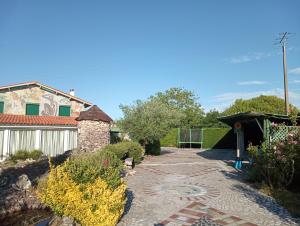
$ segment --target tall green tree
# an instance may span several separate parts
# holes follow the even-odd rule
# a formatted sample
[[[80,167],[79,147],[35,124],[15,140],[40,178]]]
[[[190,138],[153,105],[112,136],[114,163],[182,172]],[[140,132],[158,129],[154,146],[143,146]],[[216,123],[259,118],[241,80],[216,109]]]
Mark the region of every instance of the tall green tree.
[[[229,115],[244,112],[255,112],[264,113],[281,114],[285,114],[285,104],[284,100],[278,97],[274,96],[267,96],[261,95],[261,96],[253,98],[248,100],[238,99],[235,101],[233,105],[232,105],[223,112],[224,115]],[[294,106],[290,105],[292,109],[296,109]]]
[[[214,109],[212,110],[210,110],[207,114],[206,112],[205,116],[202,121],[201,125],[202,127],[211,128],[225,128],[229,127],[227,125],[223,123],[218,120],[218,117],[220,117],[224,114],[222,114],[218,111]]]
[[[204,112],[195,94],[191,91],[181,88],[170,88],[164,92],[160,92],[156,93],[156,95],[150,97],[151,100],[156,100],[160,101],[178,112],[181,112],[183,116],[179,124],[180,127],[193,128],[195,128],[201,126],[201,122],[204,116]]]
[[[184,115],[176,109],[171,107],[158,99],[151,99],[146,101],[142,101],[138,100],[132,105],[121,105],[120,107],[123,112],[123,118],[118,121],[118,126],[124,131],[128,132],[131,138],[132,139],[139,142],[144,145],[155,142],[155,141],[159,140],[167,134],[171,128],[176,127],[181,120]]]

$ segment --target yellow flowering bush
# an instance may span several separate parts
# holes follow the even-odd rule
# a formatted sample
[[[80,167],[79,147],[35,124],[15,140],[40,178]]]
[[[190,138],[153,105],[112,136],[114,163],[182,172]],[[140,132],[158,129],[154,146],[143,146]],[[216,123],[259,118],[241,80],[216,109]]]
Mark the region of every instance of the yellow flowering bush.
[[[125,200],[125,191],[126,187],[123,181],[121,182],[119,186],[113,189],[103,180],[100,177],[88,183],[76,183],[72,178],[69,171],[66,169],[68,162],[55,168],[51,166],[47,181],[42,186],[44,188],[37,191],[38,195],[42,202],[49,206],[56,214],[63,216],[71,216],[80,223],[85,226],[95,226],[99,225],[104,226],[109,226],[116,225],[124,210]]]

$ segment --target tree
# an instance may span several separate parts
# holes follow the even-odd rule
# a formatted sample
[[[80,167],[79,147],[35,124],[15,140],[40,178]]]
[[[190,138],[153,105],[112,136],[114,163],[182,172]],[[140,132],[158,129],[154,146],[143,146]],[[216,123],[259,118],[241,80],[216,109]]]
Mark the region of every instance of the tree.
[[[198,102],[198,99],[195,94],[191,91],[185,89],[179,88],[171,88],[163,92],[159,92],[155,95],[150,97],[151,100],[156,100],[160,101],[178,112],[180,112],[184,115],[181,119],[179,126],[182,127],[191,128],[200,127],[201,123],[202,120],[204,116],[204,112],[201,106]]]
[[[261,95],[261,96],[253,98],[248,100],[238,99],[235,101],[233,105],[232,105],[223,112],[224,115],[229,115],[244,112],[257,112],[262,113],[281,114],[285,114],[285,104],[284,100],[278,97],[274,96],[267,96]],[[290,105],[292,109],[296,109],[294,106]]]
[[[223,123],[218,120],[218,117],[221,117],[222,115],[221,113],[214,109],[212,110],[211,110],[207,113],[206,114],[202,121],[201,126],[204,127],[212,127],[217,128],[228,127],[227,125]]]
[[[120,107],[124,115],[122,119],[118,121],[118,126],[124,131],[128,132],[131,138],[132,139],[139,142],[144,146],[149,143],[152,143],[162,138],[168,133],[170,129],[177,126],[183,116],[182,113],[171,107],[158,99],[150,99],[146,101],[137,100],[133,105],[121,105]]]

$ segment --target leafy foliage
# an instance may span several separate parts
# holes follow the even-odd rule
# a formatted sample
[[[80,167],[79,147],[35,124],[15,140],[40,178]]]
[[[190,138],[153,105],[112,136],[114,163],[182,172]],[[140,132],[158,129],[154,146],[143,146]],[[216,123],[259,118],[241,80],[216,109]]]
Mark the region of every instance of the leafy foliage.
[[[202,120],[201,123],[201,127],[206,128],[228,128],[228,126],[227,125],[223,123],[218,120],[218,117],[220,117],[224,114],[222,114],[218,111],[214,109],[205,114],[205,116]]]
[[[258,181],[262,180],[272,188],[285,188],[291,184],[294,178],[295,172],[295,160],[300,152],[300,136],[294,132],[290,132],[285,140],[267,145],[268,144],[264,143],[260,146],[253,146],[250,144],[248,148],[249,153],[255,164],[253,168],[252,175]]]
[[[128,132],[131,138],[136,141],[140,142],[143,146],[155,143],[166,135],[172,128],[181,127],[192,128],[200,126],[204,113],[193,92],[179,88],[172,88],[164,92],[159,92],[145,101],[136,101],[133,105],[129,106],[121,105],[120,107],[123,112],[124,117],[118,122],[118,126],[125,132]]]
[[[10,156],[10,160],[14,161],[19,160],[33,159],[36,160],[40,158],[43,154],[44,153],[40,150],[34,150],[30,151],[24,150],[18,150],[14,155]]]
[[[93,183],[98,178],[102,179],[112,188],[118,187],[121,183],[120,172],[123,166],[122,162],[119,159],[114,153],[107,151],[103,151],[101,150],[96,153],[88,155],[84,157],[79,157],[72,159],[65,164],[64,168],[69,174],[72,179],[75,183],[80,184]]]
[[[123,160],[128,157],[132,157],[134,161],[135,164],[139,164],[141,161],[144,154],[144,150],[140,145],[139,143],[135,142],[128,141],[124,141],[116,144],[107,145],[106,147],[104,147],[102,151],[106,151],[114,153],[119,159]]]
[[[265,113],[280,114],[285,114],[285,104],[284,100],[278,97],[274,96],[267,96],[261,95],[261,96],[250,99],[249,100],[237,99],[232,106],[231,106],[224,111],[224,115],[229,115],[244,112],[250,112],[248,111],[255,112]],[[295,109],[295,107],[291,105],[291,109]]]
[[[157,141],[153,141],[149,143],[147,143],[145,148],[146,150],[146,154],[153,155],[160,155],[161,151],[161,145],[159,140],[155,140]]]
[[[176,128],[174,128],[170,130],[165,137],[163,137],[160,141],[162,147],[175,147],[177,146],[178,136],[178,129]]]
[[[233,133],[230,128],[204,128],[203,133],[203,142],[202,147],[205,148],[232,148],[233,143],[233,137],[234,139]]]
[[[40,187],[37,193],[42,202],[49,206],[55,213],[61,216],[70,216],[83,225],[90,226],[97,226],[95,225],[107,226],[116,225],[124,210],[125,200],[125,192],[126,186],[122,181],[116,188],[112,189],[105,181],[98,177],[92,181],[85,183],[79,183],[73,180],[72,172],[69,169],[69,163],[67,162],[55,168],[51,166],[49,175],[46,181],[40,184]]]
[[[147,143],[152,142],[161,138],[166,135],[171,128],[177,126],[180,121],[182,117],[182,113],[160,101],[156,99],[155,100],[141,101],[136,101],[135,105],[129,106],[120,105],[123,112],[124,116],[118,123],[119,127],[124,131],[128,132],[131,138],[132,139],[139,142],[144,145]]]
[[[204,112],[201,106],[198,102],[198,99],[193,92],[185,89],[179,88],[172,88],[163,92],[159,92],[154,96],[150,97],[151,100],[158,100],[179,112],[181,112],[183,115],[179,125],[182,128],[197,128],[201,125],[201,121],[204,115]]]

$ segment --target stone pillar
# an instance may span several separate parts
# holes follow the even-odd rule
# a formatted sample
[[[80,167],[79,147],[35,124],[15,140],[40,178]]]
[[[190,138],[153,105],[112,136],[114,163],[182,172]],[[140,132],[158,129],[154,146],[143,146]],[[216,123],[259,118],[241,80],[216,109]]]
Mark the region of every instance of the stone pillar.
[[[92,152],[102,148],[110,143],[110,123],[108,122],[99,121],[87,120],[80,120],[82,121],[78,121],[78,148],[82,151],[90,151]]]

